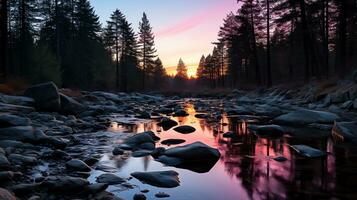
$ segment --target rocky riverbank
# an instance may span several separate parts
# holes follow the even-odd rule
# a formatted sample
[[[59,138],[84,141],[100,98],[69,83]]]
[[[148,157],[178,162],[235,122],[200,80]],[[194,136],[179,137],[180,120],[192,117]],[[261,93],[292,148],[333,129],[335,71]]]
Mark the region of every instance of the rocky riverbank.
[[[132,93],[82,92],[73,96],[68,90],[59,90],[52,82],[31,87],[24,92],[22,96],[11,96],[0,93],[0,199],[121,199],[106,191],[108,185],[120,185],[125,188],[134,187],[126,181],[133,178],[164,187],[175,187],[179,185],[179,175],[174,171],[141,173],[135,172],[124,177],[119,177],[110,173],[116,170],[100,162],[101,154],[110,151],[119,163],[131,156],[139,157],[151,155],[161,163],[179,168],[187,168],[187,164],[201,164],[210,161],[214,164],[220,156],[218,151],[201,143],[197,143],[166,149],[162,147],[156,148],[156,144],[159,139],[154,132],[147,132],[134,135],[126,130],[113,133],[109,128],[114,123],[126,125],[134,124],[142,120],[156,120],[163,130],[173,129],[182,134],[189,134],[195,131],[193,127],[179,125],[167,116],[187,116],[185,101],[190,101],[201,114],[197,114],[195,118],[201,118],[212,124],[219,124],[223,115],[234,117],[251,122],[249,129],[262,137],[280,137],[286,133],[295,137],[334,137],[339,144],[356,144],[357,138],[356,130],[357,86],[353,83],[342,83],[330,85],[308,86],[292,89],[277,88],[248,92],[235,90],[230,93],[216,97],[182,99],[178,97],[169,97]],[[311,158],[325,156],[326,152],[302,144],[291,147],[300,155]],[[100,170],[106,173],[97,178],[96,183],[90,183],[87,179],[93,169]],[[175,144],[185,142],[173,139],[164,142]],[[234,133],[223,133],[225,138],[235,137]],[[137,194],[134,199],[145,199],[145,194]],[[169,194],[157,194],[165,197]],[[310,131],[302,131],[307,127]]]

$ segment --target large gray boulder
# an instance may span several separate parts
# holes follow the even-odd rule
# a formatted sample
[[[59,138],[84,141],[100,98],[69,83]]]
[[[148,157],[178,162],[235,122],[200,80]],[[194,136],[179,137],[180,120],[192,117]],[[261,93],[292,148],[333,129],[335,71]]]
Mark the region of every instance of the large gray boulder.
[[[56,111],[60,110],[61,106],[60,101],[60,94],[59,94],[57,86],[52,82],[47,82],[49,83],[46,83],[35,85],[27,89],[24,94],[26,96],[34,99],[36,108],[46,111]]]
[[[355,121],[353,122],[335,122],[334,127],[333,125],[332,133],[334,137],[335,138],[342,141],[350,142],[354,144],[357,144],[357,122]]]
[[[315,123],[318,124],[333,124],[334,122],[335,121],[339,119],[339,116],[335,114],[328,112],[321,111],[317,111],[305,109],[299,109],[301,110],[294,111],[290,113],[282,115],[274,119],[274,123],[284,125],[306,125]]]
[[[157,172],[135,172],[130,175],[133,176],[133,177],[147,184],[152,185],[157,187],[168,188],[172,188],[176,187],[180,185],[180,183],[178,175],[179,175],[177,172],[173,171],[159,171]]]

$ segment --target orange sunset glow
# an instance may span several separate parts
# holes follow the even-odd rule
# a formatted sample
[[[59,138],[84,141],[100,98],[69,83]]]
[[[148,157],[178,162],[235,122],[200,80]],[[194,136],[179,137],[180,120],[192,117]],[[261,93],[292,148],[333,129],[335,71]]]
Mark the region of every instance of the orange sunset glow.
[[[188,72],[187,70],[188,77],[191,77],[196,78],[197,66],[198,65],[189,65],[188,67],[187,65]],[[177,72],[176,73],[176,68],[178,67],[174,66],[172,67],[166,67],[166,71],[169,76],[175,76]]]

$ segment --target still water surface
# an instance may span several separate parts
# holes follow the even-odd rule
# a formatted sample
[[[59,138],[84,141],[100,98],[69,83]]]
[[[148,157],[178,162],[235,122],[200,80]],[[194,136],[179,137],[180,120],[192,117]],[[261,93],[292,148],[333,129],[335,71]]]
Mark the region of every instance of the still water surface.
[[[259,138],[247,130],[247,122],[241,121],[237,118],[231,118],[223,117],[220,124],[209,124],[203,119],[194,118],[196,112],[192,104],[187,104],[186,109],[190,115],[186,117],[171,117],[182,125],[190,125],[196,128],[196,132],[187,135],[179,134],[173,130],[165,131],[156,126],[156,121],[145,122],[132,126],[118,126],[114,123],[110,131],[122,131],[126,129],[133,132],[154,131],[162,140],[169,139],[183,139],[187,141],[181,145],[200,141],[210,146],[218,149],[221,153],[221,158],[208,173],[198,173],[188,170],[165,166],[149,157],[137,158],[130,157],[124,161],[116,161],[109,153],[103,156],[102,161],[118,169],[116,174],[122,177],[128,177],[130,173],[134,172],[174,170],[178,172],[181,183],[179,187],[170,189],[154,187],[143,183],[135,179],[130,179],[130,183],[136,185],[132,190],[121,187],[111,186],[108,190],[125,199],[132,199],[134,195],[144,189],[151,190],[146,195],[148,199],[157,199],[153,196],[158,192],[164,192],[170,194],[170,199],[179,200],[201,200],[272,199],[310,198],[321,199],[352,199],[356,197],[354,189],[357,185],[357,151],[349,147],[340,147],[335,145],[330,137],[318,138],[292,138],[287,135],[279,139],[269,139]],[[288,145],[305,144],[329,152],[327,158],[311,159],[306,159],[298,156]],[[228,131],[232,131],[239,136],[235,139],[228,139],[221,136]],[[272,159],[281,155],[289,160],[283,162],[278,162]],[[103,172],[95,171],[89,179],[92,183],[98,175]],[[159,141],[156,146],[162,146]]]

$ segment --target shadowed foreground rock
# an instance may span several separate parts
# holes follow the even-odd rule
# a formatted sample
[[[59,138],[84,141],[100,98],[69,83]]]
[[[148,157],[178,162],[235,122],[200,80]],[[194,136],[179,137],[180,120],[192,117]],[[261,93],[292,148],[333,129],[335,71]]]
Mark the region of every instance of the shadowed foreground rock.
[[[309,158],[316,158],[323,157],[327,155],[326,152],[316,149],[306,145],[293,145],[292,148],[300,155]]]
[[[334,127],[333,125],[332,133],[335,139],[353,143],[353,144],[357,144],[357,123],[356,121],[354,122],[335,122]]]
[[[306,125],[315,123],[318,124],[333,124],[334,122],[335,121],[339,119],[339,116],[335,114],[329,112],[321,111],[317,111],[305,109],[301,109],[287,114],[282,115],[278,117],[273,120],[275,124],[290,125]]]
[[[168,188],[172,188],[176,187],[180,185],[180,183],[178,175],[179,175],[177,172],[173,171],[161,171],[157,172],[135,172],[130,175],[141,181],[147,184],[159,187]]]

